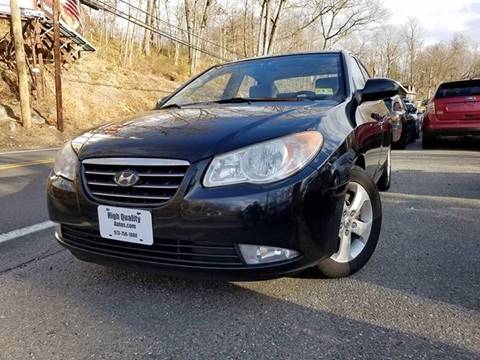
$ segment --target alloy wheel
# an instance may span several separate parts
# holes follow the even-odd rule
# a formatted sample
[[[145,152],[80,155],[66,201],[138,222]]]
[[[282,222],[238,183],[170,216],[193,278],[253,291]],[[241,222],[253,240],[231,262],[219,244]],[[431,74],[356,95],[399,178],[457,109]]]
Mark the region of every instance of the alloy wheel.
[[[373,221],[373,215],[372,204],[368,193],[363,186],[356,182],[349,182],[340,225],[339,236],[339,250],[331,256],[331,259],[339,263],[347,263],[353,260],[362,252],[366,245],[371,233]]]

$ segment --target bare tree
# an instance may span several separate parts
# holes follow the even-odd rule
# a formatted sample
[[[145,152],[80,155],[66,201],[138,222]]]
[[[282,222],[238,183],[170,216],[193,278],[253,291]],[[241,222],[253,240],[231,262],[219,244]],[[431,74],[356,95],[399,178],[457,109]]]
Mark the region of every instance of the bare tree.
[[[262,0],[260,19],[260,25],[257,36],[257,55],[266,55],[272,52],[274,42],[284,6],[287,1],[283,0],[274,1],[270,0]]]
[[[266,54],[268,54],[271,52],[273,43],[274,43],[275,38],[282,10],[286,2],[286,0],[279,0],[276,11],[275,10],[275,15],[271,21],[272,22],[270,31],[267,44],[266,47]]]
[[[196,69],[200,56],[200,51],[203,45],[203,36],[207,27],[209,16],[209,11],[213,3],[213,0],[184,0],[184,9],[188,42],[189,46],[189,55],[190,73],[192,74]]]
[[[333,0],[328,1],[320,0],[324,7],[323,15],[319,17],[320,28],[322,37],[321,49],[326,49],[336,44],[337,42],[351,34],[352,32],[360,30],[372,25],[379,19],[385,16],[385,11],[380,5],[378,1]]]
[[[142,43],[143,52],[146,56],[150,54],[150,50],[152,39],[152,33],[150,29],[152,28],[153,23],[153,19],[155,11],[155,0],[147,0],[147,5],[145,17],[145,22],[146,26],[144,31],[143,44]]]
[[[384,28],[377,32],[378,35],[377,39],[379,47],[379,53],[381,54],[382,64],[382,76],[389,78],[395,78],[399,76],[398,62],[402,54],[402,43],[399,36],[398,30],[393,26],[382,27]]]
[[[288,31],[283,33],[280,39],[282,41],[286,41],[300,35],[310,29],[315,33],[315,37],[309,36],[305,36],[306,42],[312,44],[320,44],[315,47],[322,49],[326,49],[333,46],[337,43],[355,32],[376,26],[380,19],[384,20],[388,18],[388,13],[377,0],[299,0],[289,2],[289,10],[295,17],[293,20],[296,26],[290,26]]]
[[[409,85],[414,85],[415,64],[418,52],[422,45],[422,40],[423,31],[417,18],[409,18],[407,23],[403,27],[403,38],[406,44],[407,49],[406,53],[408,58],[407,62],[409,65],[408,75],[408,79]]]

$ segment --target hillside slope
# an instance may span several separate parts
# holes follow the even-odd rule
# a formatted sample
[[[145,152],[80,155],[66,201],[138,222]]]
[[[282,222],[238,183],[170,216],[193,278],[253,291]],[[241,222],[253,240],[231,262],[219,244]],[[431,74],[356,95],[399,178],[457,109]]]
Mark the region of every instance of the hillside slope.
[[[60,134],[55,128],[56,115],[53,77],[51,73],[47,74],[46,98],[37,101],[32,98],[32,111],[34,123],[31,130],[24,129],[19,122],[20,112],[16,82],[16,73],[0,65],[0,149],[44,147],[58,145],[89,128],[111,121],[119,120],[128,115],[152,109],[157,101],[185,80],[185,65],[174,66],[170,58],[161,54],[152,55],[148,58],[140,57],[130,66],[120,65],[119,60],[120,55],[117,49],[109,44],[108,48],[99,48],[97,52],[88,54],[65,70],[62,77],[65,131]]]

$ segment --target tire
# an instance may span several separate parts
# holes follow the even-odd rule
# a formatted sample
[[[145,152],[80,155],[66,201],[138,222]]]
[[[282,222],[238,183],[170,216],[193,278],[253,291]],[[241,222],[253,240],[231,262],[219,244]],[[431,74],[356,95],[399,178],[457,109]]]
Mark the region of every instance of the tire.
[[[387,158],[382,170],[382,175],[377,183],[377,188],[378,186],[379,191],[388,191],[391,185],[391,151],[389,148]]]
[[[434,136],[431,135],[427,133],[423,133],[422,142],[422,148],[425,149],[429,149],[433,148],[437,145],[437,141]]]
[[[361,168],[355,167],[351,170],[351,175],[345,200],[345,208],[339,228],[339,250],[329,258],[323,260],[317,265],[317,269],[324,276],[328,278],[339,278],[348,276],[360,270],[368,261],[372,255],[378,242],[381,228],[382,218],[382,210],[380,196],[376,186],[370,177],[369,178]],[[356,209],[360,210],[351,217],[351,211]],[[355,207],[360,203],[363,203],[359,208]],[[359,226],[360,223],[364,225]]]
[[[392,147],[395,149],[402,150],[406,148],[408,141],[408,129],[406,125],[404,124],[402,124],[402,130],[400,138],[397,142],[392,144]]]
[[[416,128],[414,122],[410,127],[409,135],[407,136],[408,140],[407,142],[408,144],[415,143],[416,139]]]

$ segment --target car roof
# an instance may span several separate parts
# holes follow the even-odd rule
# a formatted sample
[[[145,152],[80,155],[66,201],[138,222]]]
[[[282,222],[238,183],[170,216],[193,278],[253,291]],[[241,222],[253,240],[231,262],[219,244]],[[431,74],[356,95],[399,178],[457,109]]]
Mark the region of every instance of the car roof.
[[[298,52],[282,54],[269,55],[253,57],[232,61],[217,65],[217,66],[221,66],[226,65],[239,63],[251,61],[262,59],[279,58],[293,56],[312,55],[333,54],[342,55],[340,54],[351,56],[351,55],[344,51],[314,51],[310,52]]]

